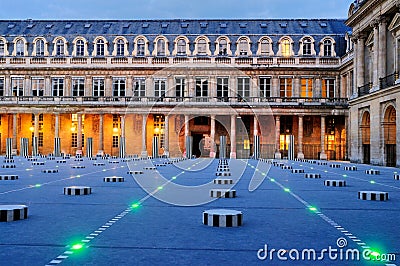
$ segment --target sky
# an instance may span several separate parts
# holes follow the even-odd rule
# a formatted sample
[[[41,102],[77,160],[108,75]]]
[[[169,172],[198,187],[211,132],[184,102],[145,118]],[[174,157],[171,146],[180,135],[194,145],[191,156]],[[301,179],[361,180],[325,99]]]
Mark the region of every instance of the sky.
[[[187,18],[197,19],[214,18],[225,19],[253,18],[257,19],[282,18],[347,18],[348,9],[353,0],[22,0],[12,1],[8,0],[2,2],[0,10],[0,19],[4,20],[13,19],[113,19],[162,19]]]

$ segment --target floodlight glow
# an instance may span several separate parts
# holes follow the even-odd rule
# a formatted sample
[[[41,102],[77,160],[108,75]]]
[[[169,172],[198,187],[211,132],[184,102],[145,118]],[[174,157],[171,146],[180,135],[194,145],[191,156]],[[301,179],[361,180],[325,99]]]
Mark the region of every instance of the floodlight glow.
[[[286,192],[290,192],[290,189],[288,188],[284,188],[285,193]]]
[[[373,180],[370,181],[371,184],[375,184],[376,182]]]
[[[311,205],[308,209],[313,212],[316,212],[317,210],[317,208],[312,206]]]
[[[163,188],[164,187],[160,186],[156,188],[159,190],[162,190]]]
[[[41,187],[41,184],[36,184],[35,187]]]
[[[345,175],[344,173],[343,177],[347,177],[346,173]]]
[[[78,178],[79,178],[82,176],[80,175],[75,176]]]
[[[79,243],[78,244],[74,244],[72,247],[73,250],[78,250],[83,248],[83,245]]]
[[[271,182],[275,182],[275,179],[273,178],[270,179]]]
[[[139,203],[135,203],[130,206],[135,209],[141,206],[140,205]]]
[[[172,179],[174,180],[178,177],[175,176],[173,176]]]

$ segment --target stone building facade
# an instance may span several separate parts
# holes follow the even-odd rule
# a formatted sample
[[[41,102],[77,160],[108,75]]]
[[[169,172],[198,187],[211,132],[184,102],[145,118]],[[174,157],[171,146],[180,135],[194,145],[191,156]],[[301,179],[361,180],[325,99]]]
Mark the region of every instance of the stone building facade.
[[[40,154],[54,153],[55,139],[59,139],[62,153],[87,153],[88,138],[95,153],[118,155],[123,145],[123,155],[136,154],[140,156],[151,154],[153,137],[159,137],[159,154],[175,157],[186,153],[185,136],[193,136],[193,153],[198,156],[219,156],[220,136],[227,136],[227,152],[231,157],[246,158],[254,154],[254,136],[260,136],[261,158],[288,157],[288,147],[293,145],[296,158],[346,159],[350,157],[356,160],[359,153],[357,136],[353,136],[353,130],[358,130],[357,120],[364,105],[362,95],[355,95],[355,84],[363,86],[370,77],[359,79],[360,71],[354,74],[352,42],[364,29],[358,26],[357,10],[346,23],[355,28],[356,36],[342,20],[329,19],[229,20],[153,20],[39,21],[33,20],[0,22],[0,152],[6,153],[6,139],[12,139],[13,153],[21,153],[20,138],[29,139],[29,154],[35,139]],[[357,116],[350,112],[349,119],[348,96],[353,96],[351,110],[356,110]],[[397,99],[389,97],[384,110],[392,110],[389,103]],[[379,72],[380,78],[393,72],[389,66],[386,72]],[[379,77],[374,75],[374,89]],[[290,136],[294,136],[294,145],[290,144]],[[374,137],[371,130],[371,142]],[[375,114],[371,113],[372,122]]]

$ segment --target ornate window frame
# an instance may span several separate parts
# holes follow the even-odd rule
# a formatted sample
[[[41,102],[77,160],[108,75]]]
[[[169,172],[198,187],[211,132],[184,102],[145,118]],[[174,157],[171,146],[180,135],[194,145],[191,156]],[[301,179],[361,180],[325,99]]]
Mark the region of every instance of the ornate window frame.
[[[190,43],[189,39],[185,36],[181,35],[177,37],[176,37],[174,41],[174,49],[172,55],[175,56],[190,56],[191,54],[191,53],[189,45]],[[180,40],[184,40],[186,45],[186,54],[184,55],[178,55],[178,43]]]
[[[252,43],[249,37],[245,36],[241,36],[237,39],[236,44],[236,49],[235,56],[248,56],[246,57],[252,56],[251,45]],[[244,41],[244,40],[248,43],[243,45],[247,46],[247,55],[241,54],[240,47],[242,41]]]
[[[334,39],[331,37],[327,36],[322,39],[321,38],[320,45],[320,51],[319,56],[324,57],[336,57],[336,50],[335,52],[336,43]],[[325,47],[324,43],[326,40],[330,40],[331,42],[331,55],[329,56],[325,56]]]
[[[201,35],[196,38],[194,42],[195,46],[195,51],[194,49],[193,55],[210,56],[211,56],[210,45],[210,41],[208,37],[203,35]],[[199,51],[199,42],[201,41],[205,41],[205,46],[206,44],[205,50],[205,54],[200,54]]]
[[[134,49],[132,53],[133,56],[148,56],[150,55],[149,48],[149,42],[147,38],[143,35],[138,35],[134,40]],[[145,41],[144,42],[144,54],[142,55],[138,55],[138,42],[141,40]]]
[[[48,44],[47,40],[43,37],[36,37],[33,41],[33,47],[32,56],[47,56],[49,55],[48,48]],[[42,55],[37,55],[37,44],[39,41],[43,41],[44,43],[44,54]]]
[[[123,36],[118,36],[114,38],[113,43],[113,50],[112,55],[114,56],[129,56],[128,45],[128,40]],[[118,49],[119,41],[123,41],[124,44],[123,53],[122,55],[120,54],[118,54]]]
[[[279,49],[277,53],[277,56],[283,56],[287,57],[294,56],[293,45],[294,43],[291,37],[286,35],[280,38],[278,42]],[[283,43],[284,41],[288,41],[289,43],[289,54],[285,55],[283,54],[284,50],[283,47]]]
[[[58,36],[53,39],[53,47],[54,47],[53,51],[52,56],[68,56],[68,43],[66,39],[65,38],[61,36]],[[63,43],[63,54],[57,55],[57,44],[60,39]]]
[[[28,56],[28,48],[27,50],[28,44],[25,38],[20,36],[14,38],[13,43],[14,47],[12,55],[15,56]],[[19,42],[22,42],[23,48],[23,54],[21,55],[17,55],[17,47]]]
[[[161,35],[159,36],[157,36],[154,41],[154,48],[152,54],[153,56],[160,57],[168,56],[170,55],[169,48],[169,42],[167,38],[165,36]],[[158,52],[158,42],[161,40],[165,41],[164,42],[164,55],[159,55]]]
[[[224,36],[220,36],[216,39],[215,44],[216,45],[214,55],[217,56],[219,55],[221,56],[227,56],[232,56],[231,45],[231,41],[228,36],[222,35]],[[224,55],[223,54],[221,55],[220,54],[220,43],[223,39],[224,40],[228,43],[227,44],[226,54]]]
[[[258,46],[257,55],[260,56],[274,56],[274,53],[272,47],[273,43],[271,38],[267,36],[262,36],[258,41]],[[268,40],[267,41],[269,45],[268,54],[266,55],[262,54],[262,45],[264,40]]]
[[[80,36],[76,37],[73,41],[73,50],[72,55],[75,56],[81,56],[77,54],[77,47],[78,41],[83,41],[84,47],[84,54],[83,56],[87,56],[89,55],[88,50],[88,41],[83,37]]]
[[[306,35],[301,38],[299,42],[300,46],[298,53],[298,55],[303,56],[316,56],[315,45],[315,41],[313,37],[309,35]],[[305,44],[309,44],[310,46],[310,54],[304,54],[304,48]],[[305,43],[308,41],[310,41],[309,43]]]
[[[108,46],[108,42],[106,38],[102,36],[97,36],[93,41],[94,50],[93,48],[92,56],[99,56],[104,57],[102,56],[107,56],[109,55]],[[104,55],[98,55],[97,47],[98,43],[99,40],[103,40],[104,44]]]

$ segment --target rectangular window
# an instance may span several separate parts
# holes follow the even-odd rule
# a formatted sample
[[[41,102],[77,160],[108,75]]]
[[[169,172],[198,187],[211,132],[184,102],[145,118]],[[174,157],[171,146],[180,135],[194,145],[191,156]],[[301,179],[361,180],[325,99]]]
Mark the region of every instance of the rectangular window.
[[[145,97],[146,93],[145,82],[145,78],[134,78],[133,92],[133,96],[138,97]]]
[[[323,79],[322,82],[322,98],[335,98],[335,79]]]
[[[113,135],[112,138],[112,147],[114,148],[118,148],[119,146],[119,136],[117,135]]]
[[[126,81],[124,77],[120,78],[113,78],[113,96],[116,97],[123,97],[125,96],[126,86]]]
[[[43,132],[38,132],[38,145],[39,147],[43,147],[43,145],[44,139],[43,141],[44,137]]]
[[[166,79],[156,79],[154,85],[154,89],[155,97],[165,97],[166,87]]]
[[[207,97],[208,95],[208,79],[204,78],[196,78],[196,97]]]
[[[96,97],[104,97],[105,95],[105,89],[104,82],[104,78],[93,78],[93,96]]]
[[[217,80],[217,97],[220,101],[221,100],[227,101],[228,99],[229,84],[228,86],[229,79],[225,77],[218,77]]]
[[[24,88],[24,78],[12,78],[12,95],[15,96],[23,96]]]
[[[260,82],[259,85],[260,97],[271,97],[271,78],[267,77],[260,77],[259,82]]]
[[[77,139],[78,141],[78,134],[76,133],[72,133],[71,136],[71,147],[73,148],[77,148],[78,146]],[[82,142],[82,147],[84,147],[85,143],[84,141],[85,137],[84,138],[84,133],[82,133],[81,144]]]
[[[63,96],[64,86],[64,79],[62,78],[53,78],[52,81],[52,85],[53,91],[52,96]]]
[[[84,87],[85,79],[83,78],[73,78],[72,81],[72,96],[76,97],[83,96],[84,96],[85,85]]]
[[[154,115],[154,125],[153,123],[154,128],[154,132],[153,136],[158,137],[159,139],[159,148],[160,148],[164,147],[165,139],[165,132],[164,134],[165,126],[165,119],[164,115]]]
[[[237,92],[238,96],[245,98],[250,96],[250,78],[246,77],[242,77],[244,78],[238,78]]]
[[[280,78],[280,96],[281,98],[285,98],[292,97],[292,78]]]
[[[4,82],[4,78],[0,78],[0,96],[5,96],[5,91]]]
[[[302,78],[301,81],[301,88],[300,97],[307,98],[312,98],[313,96],[313,80],[310,78]]]
[[[32,91],[32,95],[35,96],[44,96],[44,88],[45,82],[44,78],[32,78],[31,85]]]
[[[4,56],[5,54],[5,45],[3,41],[0,41],[0,56]]]
[[[178,97],[185,97],[185,78],[176,78],[175,81],[175,91],[176,89],[175,96]]]
[[[113,114],[113,129],[115,128],[119,129],[120,127],[120,116],[116,114]]]

